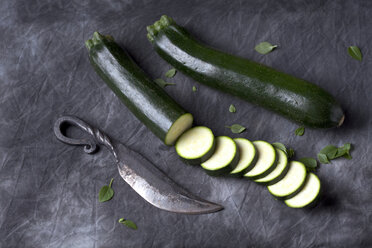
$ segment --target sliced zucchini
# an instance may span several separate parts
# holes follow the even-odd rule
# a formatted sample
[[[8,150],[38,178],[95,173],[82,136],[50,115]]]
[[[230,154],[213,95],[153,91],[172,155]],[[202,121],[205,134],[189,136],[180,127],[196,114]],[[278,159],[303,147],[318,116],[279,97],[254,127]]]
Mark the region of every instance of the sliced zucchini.
[[[319,179],[315,174],[311,173],[309,173],[307,177],[305,185],[300,192],[293,197],[287,200],[285,200],[285,204],[290,207],[293,208],[302,208],[306,206],[308,206],[315,201],[318,197],[320,193],[321,184]]]
[[[184,132],[192,127],[193,119],[193,118],[192,114],[188,113],[186,113],[181,116],[172,124],[167,133],[165,139],[165,144],[170,145],[175,143],[176,141]]]
[[[276,183],[272,185],[268,186],[268,191],[269,190],[271,194],[279,198],[287,199],[293,196],[299,192],[304,184],[306,180],[306,169],[304,164],[300,162],[296,161],[291,161],[289,164],[289,169],[285,176],[279,181]]]
[[[201,164],[201,165],[206,171],[209,175],[216,176],[227,174],[234,169],[237,165],[239,161],[239,150],[234,140],[229,137],[225,136],[220,136],[216,138],[216,147],[214,152],[212,156],[208,160]]]
[[[278,157],[277,161],[277,165],[273,171],[271,173],[264,177],[259,179],[256,179],[255,182],[265,184],[273,184],[277,182],[283,178],[287,172],[289,167],[288,164],[288,160],[287,156],[285,152],[277,148],[275,149]]]
[[[181,136],[176,143],[175,148],[178,155],[186,162],[190,164],[199,164],[204,162],[210,158],[213,155],[215,147],[215,139],[211,129],[203,126],[198,126],[190,129],[183,134]]]
[[[258,157],[256,162],[254,166],[250,171],[243,175],[246,177],[253,179],[253,180],[265,177],[267,175],[272,171],[275,169],[277,157],[275,150],[275,148],[269,143],[265,141],[259,141],[261,140],[257,141],[254,141],[253,143],[255,147],[258,154]]]
[[[242,176],[253,168],[257,159],[257,155],[256,150],[253,144],[248,140],[244,138],[235,138],[234,140],[237,145],[239,150],[239,154],[240,158],[238,163],[236,167],[233,171],[230,172],[230,175],[235,176]]]

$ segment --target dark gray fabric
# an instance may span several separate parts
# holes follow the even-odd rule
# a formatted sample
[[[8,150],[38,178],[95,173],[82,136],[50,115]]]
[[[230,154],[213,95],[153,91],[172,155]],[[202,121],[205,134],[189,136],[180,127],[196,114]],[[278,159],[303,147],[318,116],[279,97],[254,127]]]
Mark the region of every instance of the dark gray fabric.
[[[1,0],[0,8],[0,247],[348,247],[372,247],[372,170],[370,150],[372,131],[371,107],[372,103],[372,61],[370,51],[372,36],[371,1],[213,1],[151,0],[139,1],[53,1]],[[315,130],[307,129],[303,137],[294,136],[294,131],[298,126],[288,120],[226,94],[207,88],[179,73],[170,81],[178,84],[166,88],[167,92],[195,116],[196,124],[208,126],[218,135],[283,142],[296,149],[296,158],[307,156],[315,157],[319,150],[329,144],[341,145],[348,141],[354,145],[353,160],[340,159],[320,167],[318,173],[323,185],[323,197],[315,208],[308,210],[294,210],[275,200],[264,187],[245,179],[215,178],[208,176],[198,167],[187,166],[180,161],[172,147],[167,147],[139,122],[114,95],[91,68],[84,43],[96,30],[113,36],[153,78],[161,77],[170,67],[154,52],[146,38],[146,27],[158,19],[162,14],[168,14],[201,40],[221,50],[260,62],[312,82],[331,92],[341,103],[346,112],[346,120],[341,128],[329,130]],[[214,214],[191,216],[170,213],[156,209],[140,198],[120,177],[107,150],[103,149],[95,155],[85,154],[81,147],[72,147],[58,142],[52,132],[52,124],[61,114],[73,114],[100,128],[149,159],[177,182],[193,193],[225,206],[225,210]],[[111,201],[99,204],[97,195],[101,186],[107,184],[113,176],[115,195]],[[280,45],[276,51],[264,56],[252,50],[261,40]],[[349,45],[359,45],[365,57],[361,63],[353,59],[346,53]],[[224,126],[234,123],[245,124],[247,131],[239,135],[232,134]],[[122,217],[133,220],[140,227],[136,232],[116,222]],[[231,115],[228,110],[230,103],[236,104],[237,112]],[[196,93],[192,91],[193,84],[199,89]]]

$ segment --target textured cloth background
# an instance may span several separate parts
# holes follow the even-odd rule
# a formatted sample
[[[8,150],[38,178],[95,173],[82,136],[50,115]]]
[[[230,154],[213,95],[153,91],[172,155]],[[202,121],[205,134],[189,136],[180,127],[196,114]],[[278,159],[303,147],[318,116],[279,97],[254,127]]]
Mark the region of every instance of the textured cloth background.
[[[0,247],[248,247],[372,247],[372,172],[370,143],[372,138],[372,81],[372,56],[370,51],[372,36],[372,1],[216,1],[152,0],[112,1],[58,1],[2,0],[0,6]],[[96,30],[113,36],[119,44],[126,48],[143,69],[153,78],[161,77],[170,67],[155,53],[147,40],[145,27],[159,19],[162,14],[168,14],[202,41],[224,51],[260,62],[314,83],[331,92],[341,103],[346,113],[346,120],[341,128],[326,130],[307,129],[303,137],[294,136],[294,131],[298,125],[267,111],[229,95],[207,88],[179,73],[170,81],[178,84],[166,88],[167,92],[195,117],[196,124],[210,126],[216,135],[226,135],[284,143],[296,149],[296,158],[314,156],[327,144],[341,145],[349,141],[354,145],[353,160],[339,159],[327,165],[321,165],[318,174],[323,185],[323,197],[315,208],[308,210],[294,210],[275,200],[264,187],[245,179],[215,178],[208,176],[198,167],[187,166],[180,161],[172,147],[167,147],[139,122],[114,95],[90,66],[84,43]],[[174,214],[156,209],[139,197],[118,175],[113,159],[105,149],[94,155],[85,154],[81,147],[68,146],[57,141],[52,131],[53,122],[62,114],[73,114],[100,128],[112,137],[121,141],[148,158],[177,182],[193,193],[225,206],[225,210],[214,214],[193,216]],[[98,190],[114,177],[115,196],[110,202],[98,203]],[[254,46],[261,41],[268,41],[279,46],[277,50],[264,56],[254,51]],[[351,45],[360,46],[364,57],[360,63],[348,56],[346,48]],[[247,131],[237,136],[223,126],[234,123],[245,124]],[[137,223],[139,229],[135,232],[116,222],[122,216]],[[236,104],[237,112],[231,115],[228,110],[230,103]],[[198,91],[192,92],[192,85],[197,85]]]

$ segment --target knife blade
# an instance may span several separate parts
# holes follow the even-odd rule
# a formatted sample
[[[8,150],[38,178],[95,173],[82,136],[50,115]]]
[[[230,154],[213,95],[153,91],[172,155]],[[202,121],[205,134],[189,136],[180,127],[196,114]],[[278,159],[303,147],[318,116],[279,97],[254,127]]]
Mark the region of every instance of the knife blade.
[[[192,194],[177,184],[164,173],[138,152],[134,151],[118,141],[111,141],[109,137],[97,128],[92,127],[85,122],[78,118],[73,116],[62,116],[56,120],[54,127],[54,133],[59,140],[67,144],[76,145],[84,145],[84,152],[89,153],[96,152],[97,144],[101,144],[107,147],[114,156],[120,176],[145,200],[157,208],[172,212],[186,214],[202,214],[211,213],[224,209],[221,205],[200,198]],[[70,138],[64,135],[62,126],[66,124],[74,125],[91,134],[91,138],[78,139]]]

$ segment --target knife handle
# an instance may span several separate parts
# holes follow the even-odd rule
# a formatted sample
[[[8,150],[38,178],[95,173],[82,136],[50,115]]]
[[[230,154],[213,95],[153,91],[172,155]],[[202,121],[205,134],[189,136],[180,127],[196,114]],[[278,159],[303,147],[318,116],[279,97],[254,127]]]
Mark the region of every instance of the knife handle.
[[[54,127],[54,132],[58,140],[64,143],[71,145],[84,145],[84,152],[90,154],[94,153],[97,149],[97,144],[101,144],[105,146],[112,152],[117,160],[117,157],[115,149],[109,137],[104,133],[98,129],[89,125],[89,124],[78,118],[78,117],[66,115],[67,116],[62,116],[58,118],[55,122]],[[91,138],[85,138],[77,139],[68,137],[63,133],[64,127],[62,126],[69,124],[77,127],[90,134]]]

